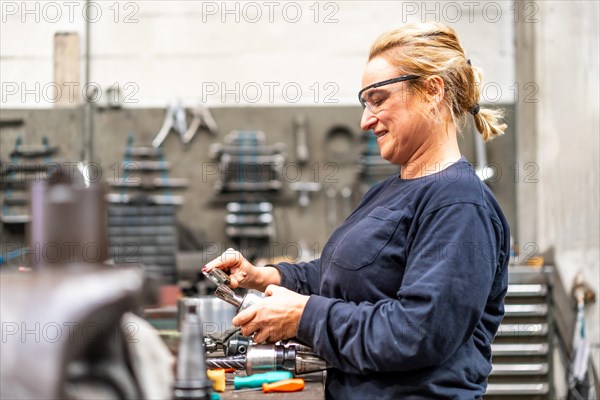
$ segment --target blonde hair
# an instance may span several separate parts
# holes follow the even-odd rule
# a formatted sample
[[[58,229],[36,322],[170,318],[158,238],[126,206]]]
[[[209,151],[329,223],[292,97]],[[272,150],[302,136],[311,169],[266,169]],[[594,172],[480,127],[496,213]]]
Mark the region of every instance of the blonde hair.
[[[456,126],[460,129],[457,119],[464,121],[463,116],[467,113],[473,114],[476,128],[482,135],[484,142],[497,136],[502,135],[507,127],[501,120],[503,116],[502,110],[478,107],[483,77],[482,69],[471,66],[459,41],[455,31],[451,28],[439,23],[427,22],[425,23],[409,23],[400,28],[382,34],[371,47],[369,55],[369,61],[374,58],[380,56],[393,65],[399,68],[403,74],[412,74],[426,77],[436,75],[444,81],[444,101]],[[422,79],[406,81],[415,92],[425,94],[427,90]]]

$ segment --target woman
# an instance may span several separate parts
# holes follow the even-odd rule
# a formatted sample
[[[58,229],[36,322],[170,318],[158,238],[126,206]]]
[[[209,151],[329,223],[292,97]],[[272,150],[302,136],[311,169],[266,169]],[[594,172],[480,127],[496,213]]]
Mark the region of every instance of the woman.
[[[204,268],[229,270],[233,286],[266,290],[266,301],[241,312],[233,321],[245,335],[253,334],[256,342],[271,342],[295,336],[312,347],[334,367],[327,374],[326,396],[334,399],[477,398],[484,394],[491,369],[491,343],[503,317],[509,253],[509,226],[491,191],[479,180],[468,162],[461,156],[457,141],[457,127],[461,117],[471,115],[485,141],[501,134],[506,126],[499,123],[499,113],[479,107],[481,74],[467,59],[453,29],[440,24],[423,23],[410,25],[384,34],[373,44],[363,76],[363,88],[358,95],[364,110],[360,126],[375,133],[382,157],[401,168],[400,176],[393,176],[373,187],[346,221],[332,235],[318,260],[297,264],[283,263],[263,268],[255,268],[236,251],[229,250]]]

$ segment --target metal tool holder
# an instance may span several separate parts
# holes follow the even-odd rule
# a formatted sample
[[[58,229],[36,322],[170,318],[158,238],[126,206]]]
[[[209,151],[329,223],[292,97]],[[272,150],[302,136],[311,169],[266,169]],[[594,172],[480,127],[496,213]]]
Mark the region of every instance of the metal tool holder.
[[[2,161],[0,170],[1,176],[0,186],[1,190],[1,205],[0,220],[5,227],[22,228],[30,220],[29,209],[29,197],[27,189],[30,182],[46,180],[53,169],[62,168],[59,162],[53,159],[59,150],[57,146],[50,146],[47,137],[43,138],[41,145],[25,145],[20,135],[16,141],[15,146],[10,155],[10,161]]]
[[[265,134],[261,131],[245,131],[237,130],[229,133],[225,138],[225,145],[216,144],[211,147],[211,154],[220,162],[221,179],[216,185],[216,193],[237,192],[280,192],[283,188],[283,182],[282,175],[285,159],[282,145],[276,145],[266,146],[265,141]]]
[[[296,375],[301,375],[326,370],[329,366],[326,361],[320,358],[313,349],[297,342],[289,341],[281,341],[275,344],[265,345],[261,345],[250,343],[247,348],[245,353],[241,354],[230,355],[223,357],[209,357],[206,361],[208,367],[213,369],[220,368],[233,368],[237,370],[245,370],[248,375],[259,373],[274,371],[289,371]]]
[[[114,192],[108,195],[109,204],[108,219],[111,258],[117,263],[125,263],[138,262],[143,264],[147,272],[158,275],[163,283],[175,283],[177,278],[176,273],[176,254],[178,246],[176,222],[177,207],[183,203],[183,196],[173,195],[172,191],[185,189],[188,184],[186,179],[169,178],[169,163],[164,160],[163,149],[146,146],[133,146],[134,136],[129,136],[122,171],[122,177],[108,182]]]
[[[219,161],[221,173],[221,179],[216,185],[217,196],[225,196],[233,201],[229,201],[226,206],[227,210],[225,231],[228,238],[232,240],[237,248],[248,249],[257,253],[275,238],[275,227],[273,213],[273,204],[265,199],[282,194],[283,184],[283,178],[282,173],[285,160],[282,144],[266,145],[264,132],[258,131],[242,131],[238,130],[230,132],[225,138],[225,144],[215,144],[210,147],[213,158]],[[251,259],[255,254],[247,254]]]

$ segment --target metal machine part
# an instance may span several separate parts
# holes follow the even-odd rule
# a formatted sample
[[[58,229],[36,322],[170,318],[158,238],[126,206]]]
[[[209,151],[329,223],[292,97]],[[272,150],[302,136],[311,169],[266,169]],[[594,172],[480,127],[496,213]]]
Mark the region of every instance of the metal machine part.
[[[176,379],[174,385],[174,399],[182,399],[209,400],[212,392],[212,381],[207,377],[206,368],[204,342],[202,323],[198,315],[195,302],[189,302],[184,304],[186,313],[183,323],[181,337],[178,354]]]
[[[250,225],[254,226],[259,225],[265,225],[269,224],[273,222],[273,216],[269,212],[264,214],[227,214],[226,219],[227,224],[243,226],[244,225]]]
[[[216,193],[235,192],[279,192],[283,187],[283,168],[285,160],[282,145],[267,146],[265,142],[265,134],[261,131],[232,131],[225,138],[226,145],[211,145],[212,156],[220,162],[221,179],[215,184]]]
[[[209,358],[206,360],[207,368],[212,369],[229,369],[244,370],[246,363],[246,355],[236,355],[238,356],[233,356],[213,358]]]
[[[217,268],[213,268],[209,273],[203,272],[204,275],[218,286],[225,285],[229,285],[231,281],[229,277],[226,273],[221,270]]]
[[[179,232],[176,219],[176,206],[183,203],[183,196],[174,194],[178,191],[185,189],[189,183],[187,179],[170,178],[170,163],[165,160],[164,148],[144,145],[136,145],[135,135],[129,134],[123,156],[123,174],[120,178],[108,180],[113,192],[106,197],[110,204],[108,208],[108,231],[111,258],[117,263],[128,263],[134,260],[143,264],[147,273],[158,276],[163,284],[173,284],[178,281],[177,268],[177,253]]]
[[[251,203],[229,202],[226,207],[227,211],[231,213],[270,213],[273,211],[273,207],[272,203],[266,202]]]
[[[290,184],[290,188],[295,191],[299,192],[299,207],[305,208],[310,205],[310,201],[309,192],[317,192],[321,190],[321,184],[317,182],[294,182]]]
[[[41,145],[24,145],[22,136],[17,136],[14,149],[10,153],[10,161],[0,161],[0,222],[7,227],[20,226],[32,220],[29,211],[29,196],[27,189],[30,183],[47,179],[57,168],[68,167],[67,165],[61,165],[60,161],[54,158],[58,152],[58,146],[50,146],[47,137],[43,137]]]
[[[108,257],[108,245],[106,207],[104,198],[105,186],[99,183],[86,187],[83,182],[83,178],[77,173],[71,174],[62,170],[47,181],[32,182],[30,191],[31,203],[31,222],[27,229],[30,248],[34,250],[34,254],[29,259],[31,268],[41,269],[50,265],[54,266],[59,265],[65,266],[74,263],[83,263],[98,264],[104,262]],[[86,246],[93,246],[95,251],[85,252]],[[52,252],[48,252],[48,248],[53,248]],[[65,221],[76,221],[70,223]]]
[[[256,304],[264,299],[264,293],[260,292],[256,290],[248,290],[245,295],[241,296],[236,294],[232,289],[227,286],[223,285],[219,285],[215,291],[215,295],[221,299],[237,307],[238,307],[236,313],[238,313],[255,304]]]
[[[227,345],[224,349],[225,354],[228,356],[233,356],[242,355],[246,354],[248,350],[252,344],[252,340],[249,337],[237,334],[239,335],[235,335],[229,339]]]
[[[316,354],[313,350],[306,346],[295,343],[288,343],[286,344],[264,345],[251,345],[248,349],[246,355],[237,355],[233,356],[207,359],[207,364],[209,368],[233,368],[241,370],[245,370],[248,375],[271,371],[284,370],[292,372],[296,375],[300,375],[315,372],[322,371],[328,368],[328,364]]]

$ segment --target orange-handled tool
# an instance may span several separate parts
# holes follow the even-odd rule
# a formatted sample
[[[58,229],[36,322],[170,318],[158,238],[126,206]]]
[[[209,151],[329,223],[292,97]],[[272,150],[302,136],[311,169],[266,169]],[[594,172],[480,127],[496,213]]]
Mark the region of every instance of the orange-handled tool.
[[[287,379],[272,383],[265,383],[261,386],[264,393],[275,392],[293,392],[300,391],[304,389],[305,383],[303,379],[299,378],[293,379]]]

